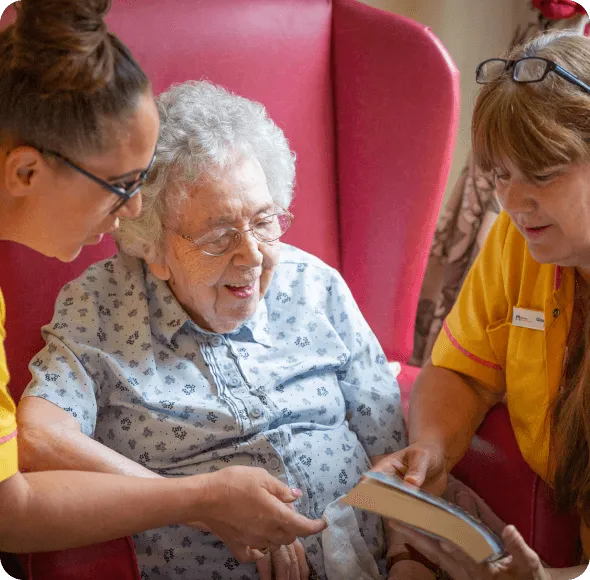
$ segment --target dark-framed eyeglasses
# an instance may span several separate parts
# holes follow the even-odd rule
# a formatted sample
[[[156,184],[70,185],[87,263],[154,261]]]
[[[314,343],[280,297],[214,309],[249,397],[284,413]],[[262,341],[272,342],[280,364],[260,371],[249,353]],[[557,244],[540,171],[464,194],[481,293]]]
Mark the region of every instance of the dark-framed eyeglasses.
[[[155,151],[147,168],[143,170],[139,173],[138,177],[126,183],[116,184],[112,184],[100,178],[74,163],[70,159],[55,151],[44,149],[38,149],[43,154],[48,154],[53,156],[74,170],[80,173],[95,182],[108,191],[114,194],[119,198],[112,210],[111,214],[115,213],[119,210],[140,191],[146,180],[155,162],[157,155],[157,151]]]
[[[285,234],[291,225],[294,217],[290,212],[275,204],[272,213],[260,215],[251,220],[248,229],[226,228],[218,228],[210,231],[196,239],[174,230],[170,231],[195,245],[206,255],[217,257],[228,253],[235,249],[240,243],[242,236],[251,232],[255,239],[263,243],[271,243],[276,241]]]
[[[506,73],[512,71],[512,81],[519,83],[535,83],[544,80],[547,75],[552,72],[590,94],[590,86],[558,64],[551,60],[539,57],[525,57],[515,60],[511,60],[500,58],[494,58],[486,60],[479,64],[476,70],[476,82],[480,84],[486,84],[496,81]]]

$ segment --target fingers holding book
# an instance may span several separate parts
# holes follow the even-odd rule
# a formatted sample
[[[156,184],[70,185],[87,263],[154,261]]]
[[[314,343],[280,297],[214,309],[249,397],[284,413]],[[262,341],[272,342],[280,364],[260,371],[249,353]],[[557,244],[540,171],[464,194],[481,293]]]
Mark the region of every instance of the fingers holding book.
[[[416,443],[393,454],[372,458],[373,467],[372,471],[400,477],[407,483],[423,489],[435,495],[442,495],[447,485],[447,462],[442,448],[434,444]]]
[[[392,520],[389,524],[396,533],[402,534],[407,541],[431,563],[443,570],[454,580],[551,580],[537,554],[529,548],[522,537],[513,526],[507,526],[502,535],[503,542],[509,555],[495,562],[486,562],[478,564],[461,550],[452,544],[434,539]]]

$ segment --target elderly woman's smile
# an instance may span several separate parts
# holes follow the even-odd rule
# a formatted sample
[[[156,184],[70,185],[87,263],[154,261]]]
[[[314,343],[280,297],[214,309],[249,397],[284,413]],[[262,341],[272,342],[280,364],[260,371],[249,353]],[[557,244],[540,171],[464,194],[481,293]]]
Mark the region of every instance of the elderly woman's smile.
[[[188,195],[180,208],[179,218],[167,225],[163,255],[156,263],[149,263],[152,272],[162,280],[167,280],[177,299],[191,317],[202,329],[222,333],[233,332],[256,311],[257,304],[264,295],[272,278],[280,253],[280,245],[259,241],[251,229],[255,225],[257,231],[274,219],[277,210],[269,191],[263,170],[255,157],[241,157],[232,162],[229,167],[206,179],[188,191]]]
[[[143,205],[139,218],[123,220],[116,236],[120,252],[113,258],[92,266],[60,294],[53,324],[46,326],[48,346],[31,368],[36,377],[24,400],[34,400],[31,417],[53,416],[59,406],[59,424],[72,423],[73,445],[63,454],[63,440],[55,444],[56,469],[63,469],[62,458],[101,472],[103,456],[87,444],[88,435],[114,463],[134,474],[176,477],[225,471],[230,491],[251,505],[249,476],[232,476],[232,471],[255,467],[301,492],[296,510],[305,517],[319,518],[331,502],[348,492],[374,459],[398,450],[406,441],[399,389],[383,352],[340,274],[316,257],[280,241],[294,219],[290,212],[295,174],[295,158],[284,135],[260,105],[205,82],[190,82],[175,86],[157,98],[162,122],[155,165],[142,191]],[[221,538],[191,526],[172,526],[133,536],[143,579],[173,580],[178,577],[235,580],[268,576],[252,563],[239,564]],[[289,547],[291,561],[313,568],[314,577],[327,578],[321,537],[306,536]],[[383,525],[378,514],[364,514],[356,532],[385,571]],[[53,436],[35,426],[35,449],[46,449]],[[272,517],[260,509],[260,522]],[[278,566],[277,579],[285,577]]]

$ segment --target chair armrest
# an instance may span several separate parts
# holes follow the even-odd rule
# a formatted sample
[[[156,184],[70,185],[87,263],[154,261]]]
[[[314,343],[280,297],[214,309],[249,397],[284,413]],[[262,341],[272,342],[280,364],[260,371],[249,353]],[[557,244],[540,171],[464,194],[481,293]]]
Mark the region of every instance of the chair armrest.
[[[103,580],[107,579],[128,580],[141,580],[134,546],[131,536],[89,546],[53,552],[27,554],[19,557],[23,569],[27,571],[27,580]]]
[[[526,541],[541,557],[548,564],[555,567],[565,567],[579,564],[580,559],[579,542],[580,521],[576,514],[560,513],[556,509],[552,491],[524,460],[518,446],[511,424],[507,408],[504,404],[499,404],[490,411],[473,440],[469,450],[452,473],[482,497],[501,519],[516,526]]]

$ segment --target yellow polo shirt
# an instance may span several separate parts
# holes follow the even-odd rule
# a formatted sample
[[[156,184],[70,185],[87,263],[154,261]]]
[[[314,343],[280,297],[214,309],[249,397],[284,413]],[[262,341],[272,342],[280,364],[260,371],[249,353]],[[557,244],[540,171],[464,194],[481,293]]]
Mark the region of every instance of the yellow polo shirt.
[[[572,320],[575,283],[575,269],[537,263],[530,255],[525,240],[504,211],[496,220],[482,249],[468,275],[454,307],[447,318],[433,349],[432,360],[434,365],[450,369],[472,377],[492,391],[506,394],[508,410],[519,447],[525,459],[532,469],[544,479],[548,480],[550,405],[558,392],[563,371],[567,340]],[[531,319],[540,329],[526,327],[516,315]],[[518,309],[534,311],[521,313]]]
[[[4,327],[5,319],[5,309],[4,300],[0,290],[0,482],[15,474],[18,470],[17,438],[16,437],[17,431],[15,409],[15,405],[8,391],[9,374],[8,373],[4,347],[5,331]]]

